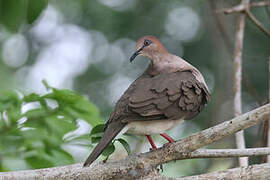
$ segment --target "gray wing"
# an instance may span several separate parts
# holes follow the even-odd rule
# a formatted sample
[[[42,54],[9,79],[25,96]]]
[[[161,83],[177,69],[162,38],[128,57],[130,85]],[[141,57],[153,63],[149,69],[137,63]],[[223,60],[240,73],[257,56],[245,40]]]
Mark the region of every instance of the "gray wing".
[[[210,95],[205,85],[197,80],[191,71],[177,71],[179,72],[161,74],[153,77],[146,74],[143,75],[132,84],[118,101],[112,114],[107,124],[118,120],[124,123],[135,121],[143,120],[176,119],[184,118],[186,120],[194,118],[202,110],[204,106],[210,99]]]

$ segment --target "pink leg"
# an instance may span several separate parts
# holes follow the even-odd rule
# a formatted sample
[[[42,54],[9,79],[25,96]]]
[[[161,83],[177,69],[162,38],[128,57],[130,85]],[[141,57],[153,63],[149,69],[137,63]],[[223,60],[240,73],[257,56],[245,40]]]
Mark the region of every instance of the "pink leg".
[[[154,142],[150,135],[146,135],[147,138],[151,145],[154,151],[155,149],[156,151],[157,147]],[[163,166],[161,163],[160,168],[163,173]]]
[[[155,150],[157,149],[156,145],[155,145],[153,140],[150,135],[146,135],[147,138],[151,145],[154,151]],[[160,164],[160,168],[163,173],[163,166],[164,165]]]
[[[157,149],[156,145],[155,145],[153,140],[150,135],[146,135],[147,138],[151,145],[154,151],[155,150]]]
[[[169,141],[169,143],[171,143],[175,142],[174,139],[169,136],[165,133],[160,134],[161,136],[165,138],[165,139]]]

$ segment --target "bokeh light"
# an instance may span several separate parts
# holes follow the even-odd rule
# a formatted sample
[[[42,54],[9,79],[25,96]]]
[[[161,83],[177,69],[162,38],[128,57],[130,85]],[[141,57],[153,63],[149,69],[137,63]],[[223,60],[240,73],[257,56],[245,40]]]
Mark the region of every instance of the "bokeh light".
[[[174,38],[181,41],[188,42],[195,38],[200,26],[200,20],[198,15],[191,8],[187,7],[182,7],[174,9],[173,9],[169,12],[165,26],[166,32]]]
[[[104,5],[105,5],[117,11],[124,11],[129,9],[135,6],[137,0],[97,0]]]
[[[2,55],[3,61],[6,65],[10,67],[15,68],[22,66],[27,60],[28,59],[29,51],[28,44],[26,38],[21,34],[14,34],[3,43],[3,50]]]

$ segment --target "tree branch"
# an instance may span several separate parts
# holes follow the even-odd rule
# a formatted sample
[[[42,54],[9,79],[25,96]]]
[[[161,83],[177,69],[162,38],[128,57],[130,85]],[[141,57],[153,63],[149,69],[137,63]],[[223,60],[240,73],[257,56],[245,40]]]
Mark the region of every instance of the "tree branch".
[[[185,154],[188,156],[181,158],[184,159],[203,158],[222,158],[241,157],[254,156],[269,155],[270,153],[270,147],[268,148],[257,148],[239,149],[199,149],[192,152]]]
[[[251,21],[260,29],[261,29],[262,32],[269,37],[270,37],[270,32],[264,27],[262,23],[258,20],[257,19],[250,11],[251,10],[247,9],[245,11]]]
[[[174,180],[195,180],[193,179],[200,180],[214,180],[218,179],[235,180],[253,180],[255,179],[260,180],[258,179],[264,180],[269,179],[270,175],[270,163],[266,163],[264,164],[254,165],[246,167],[242,167],[230,169],[223,171],[219,171],[211,173],[201,175],[185,177],[181,178],[177,178]],[[168,180],[173,180],[173,178],[168,178]],[[163,178],[159,178],[163,180],[165,179]],[[157,180],[159,179],[154,179]]]
[[[112,178],[117,179],[146,179],[157,175],[156,167],[161,164],[169,162],[174,160],[183,159],[183,156],[197,149],[215,142],[236,132],[254,125],[267,119],[270,115],[270,103],[237,117],[233,119],[202,131],[154,151],[136,155],[129,156],[125,159],[113,162],[101,163],[103,162],[94,163],[89,167],[83,168],[82,164],[78,164],[67,166],[43,169],[22,171],[0,173],[0,177],[3,179],[14,179],[22,177],[26,179],[44,179],[42,178],[53,179],[108,179]]]
[[[263,33],[269,37],[270,37],[270,31],[268,31],[258,19],[250,12],[250,8],[253,7],[266,6],[264,7],[270,6],[270,1],[264,1],[262,2],[258,2],[248,3],[244,4],[242,3],[236,6],[229,8],[227,8],[219,10],[219,12],[222,12],[226,14],[237,13],[235,12],[241,13],[243,12],[247,14],[249,18]]]
[[[234,58],[233,56],[234,62],[234,100],[233,98],[234,104],[234,116],[239,116],[242,112],[241,90],[242,89],[241,85],[242,81],[242,52],[244,36],[245,22],[245,14],[240,14],[235,37]],[[236,144],[237,148],[242,149],[246,148],[245,147],[244,132],[243,130],[236,133]],[[243,158],[239,158],[239,165],[242,166],[248,166],[248,158],[246,157],[241,157]],[[242,0],[240,5],[245,6],[249,3],[249,0]]]
[[[221,18],[219,13],[217,13],[217,3],[216,5],[217,0],[212,0],[208,1],[210,4],[211,11],[215,20],[217,27],[218,28],[221,35],[221,37],[229,54],[232,56],[233,56],[233,43],[232,43],[224,26],[222,18]],[[256,89],[244,74],[243,74],[242,78],[244,83],[247,87],[247,91],[252,95],[255,97],[257,106],[258,107],[262,105],[264,105],[263,104],[260,99],[261,99]]]
[[[249,9],[253,7],[265,7],[270,6],[270,1],[264,1],[260,2],[253,2],[245,5],[241,4],[238,5],[230,8],[226,8],[216,11],[219,13],[221,12],[227,14],[235,13],[239,13],[245,11],[247,9]]]

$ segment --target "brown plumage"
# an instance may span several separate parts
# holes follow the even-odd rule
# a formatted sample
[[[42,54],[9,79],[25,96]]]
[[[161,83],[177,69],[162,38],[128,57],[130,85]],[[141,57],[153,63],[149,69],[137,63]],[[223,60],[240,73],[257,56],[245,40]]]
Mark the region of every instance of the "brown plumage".
[[[84,166],[90,165],[102,152],[107,145],[114,139],[117,134],[127,132],[137,134],[146,135],[154,149],[156,148],[149,135],[154,134],[160,134],[170,142],[172,142],[171,138],[164,134],[164,131],[173,128],[184,120],[188,120],[193,118],[200,113],[204,106],[209,101],[210,95],[207,86],[201,73],[194,67],[179,57],[168,53],[168,52],[158,39],[152,36],[144,36],[137,42],[136,51],[130,59],[132,62],[137,55],[142,55],[148,57],[151,61],[150,65],[142,75],[136,80],[129,87],[118,101],[109,119],[106,124],[103,137],[86,161]]]

